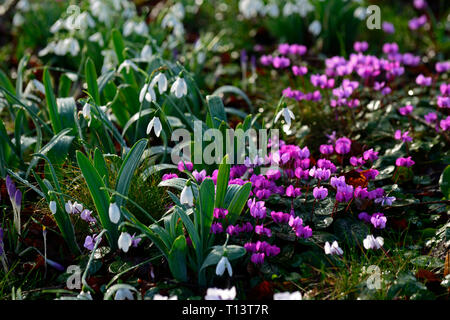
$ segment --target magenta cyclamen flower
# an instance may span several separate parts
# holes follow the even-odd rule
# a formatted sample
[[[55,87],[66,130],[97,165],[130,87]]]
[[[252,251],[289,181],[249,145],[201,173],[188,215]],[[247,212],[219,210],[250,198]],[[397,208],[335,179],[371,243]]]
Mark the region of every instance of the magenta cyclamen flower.
[[[265,255],[264,253],[253,253],[251,257],[251,261],[255,264],[258,265],[262,265],[264,263],[264,259]]]
[[[432,82],[432,78],[430,77],[426,77],[422,74],[419,74],[416,79],[416,84],[422,86],[431,86]]]
[[[444,131],[449,131],[450,129],[450,116],[447,116],[445,119],[441,120],[439,124],[440,124],[440,128]]]
[[[271,65],[273,62],[273,57],[269,55],[263,55],[262,57],[261,55],[260,61],[262,65],[267,66]]]
[[[366,41],[361,41],[363,42],[355,42],[353,47],[356,52],[363,52],[367,50],[369,45],[368,44]]]
[[[283,43],[278,45],[278,51],[281,55],[285,55],[289,54],[290,45],[287,43]]]
[[[251,199],[249,200],[248,200],[247,204],[250,210],[250,214],[256,219],[264,219],[266,216],[266,211],[265,202],[263,201],[258,201],[257,203],[255,199]]]
[[[395,33],[395,28],[393,24],[389,22],[386,22],[386,21],[382,23],[382,28],[385,33],[391,34]]]
[[[341,176],[339,177],[333,177],[330,179],[330,183],[333,187],[337,189],[337,188],[341,187],[346,186],[345,177],[346,176]]]
[[[332,154],[334,150],[333,145],[328,145],[324,144],[319,147],[319,149],[321,154],[327,155]]]
[[[227,209],[219,208],[215,208],[213,212],[213,214],[214,218],[218,219],[222,219],[226,217],[228,213],[228,211]]]
[[[395,139],[398,140],[402,140],[404,142],[411,142],[413,140],[411,136],[409,136],[409,131],[405,131],[403,134],[401,131],[402,130],[396,130],[394,136]]]
[[[178,164],[178,170],[181,171],[187,170],[188,171],[192,171],[193,169],[193,163],[188,161],[184,161],[184,164],[183,161],[180,161]]]
[[[215,234],[220,233],[224,232],[223,231],[223,227],[222,224],[218,222],[214,222],[213,224],[212,222],[211,229],[211,233]]]
[[[274,57],[272,63],[273,67],[277,69],[280,69],[289,67],[290,63],[290,61],[289,59],[285,57],[281,57],[277,56],[278,57]]]
[[[345,154],[349,153],[351,148],[351,140],[345,137],[340,137],[342,138],[337,139],[335,145],[335,149],[337,153],[342,155]]]
[[[413,112],[414,108],[412,105],[406,105],[406,106],[399,108],[399,113],[404,116],[411,114]]]
[[[384,229],[386,225],[387,219],[384,215],[383,213],[374,213],[370,219],[370,221],[375,228],[380,229]]]
[[[91,235],[93,236],[88,236],[85,238],[84,247],[90,251],[92,251],[94,248],[95,244],[97,240],[97,235],[95,234]]]
[[[373,162],[374,161],[378,159],[378,156],[379,152],[375,152],[373,149],[369,149],[363,153],[363,156],[364,160],[369,160]]]
[[[162,181],[168,180],[176,178],[178,178],[178,175],[174,173],[167,173],[169,174],[164,174],[162,177]]]
[[[414,0],[413,3],[414,7],[419,10],[423,9],[427,6],[427,2],[424,0]]]
[[[427,114],[424,117],[424,118],[426,122],[431,124],[432,123],[436,122],[437,118],[437,114],[433,112],[431,112]]]
[[[300,55],[300,56],[304,55],[307,51],[307,47],[303,45],[295,44],[293,44],[289,46],[289,53],[293,55]]]
[[[365,162],[362,157],[358,158],[354,156],[352,156],[349,160],[349,161],[352,166],[357,167],[361,166],[365,164]]]
[[[315,199],[321,200],[325,199],[328,195],[328,190],[324,187],[315,187],[313,190],[313,195]]]
[[[256,225],[255,228],[255,233],[259,235],[264,235],[268,237],[271,237],[272,235],[271,230],[269,228],[265,228],[262,224],[260,225]]]
[[[199,172],[196,170],[193,171],[192,174],[199,184],[200,183],[206,178],[206,169],[205,171],[204,169]]]
[[[427,17],[426,15],[422,15],[419,17],[411,19],[408,23],[409,28],[412,30],[416,30],[418,29],[427,23]]]
[[[359,219],[366,222],[370,222],[371,216],[366,212],[361,212],[358,216]]]
[[[229,225],[226,230],[226,231],[230,236],[237,235],[240,233],[240,229],[239,226],[237,226]]]
[[[291,216],[291,215],[287,213],[271,211],[271,216],[274,221],[275,222],[280,224],[283,223],[288,223]]]
[[[294,66],[296,65],[292,66],[292,71],[295,76],[302,76],[307,74],[308,70],[306,66]]]
[[[293,198],[297,197],[301,195],[301,189],[299,188],[295,188],[293,187],[295,186],[291,185],[286,188],[286,193],[284,194],[288,197],[293,197]]]
[[[444,62],[437,62],[435,66],[435,68],[436,72],[441,73],[446,72],[450,70],[450,61],[446,61]]]
[[[411,156],[410,156],[406,158],[401,157],[396,160],[396,165],[400,167],[410,167],[416,163],[411,159]]]
[[[353,193],[354,189],[353,186],[349,185],[344,185],[346,186],[341,186],[337,188],[336,199],[339,202],[346,202],[350,201],[353,197]]]

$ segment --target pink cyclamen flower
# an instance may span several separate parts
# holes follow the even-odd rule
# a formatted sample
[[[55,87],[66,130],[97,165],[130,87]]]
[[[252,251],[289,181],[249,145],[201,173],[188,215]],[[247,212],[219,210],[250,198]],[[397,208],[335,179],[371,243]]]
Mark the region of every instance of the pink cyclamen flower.
[[[260,201],[256,202],[256,199],[251,199],[249,200],[248,200],[247,204],[250,210],[250,213],[254,218],[259,219],[264,219],[266,216],[266,210],[265,203],[264,201]]]
[[[397,140],[402,140],[404,142],[411,142],[413,140],[411,136],[409,136],[409,131],[404,131],[406,132],[402,133],[401,130],[396,130],[395,135],[394,133],[394,138]]]
[[[277,69],[280,69],[289,67],[290,63],[290,62],[289,58],[277,56],[278,57],[274,57],[272,63],[273,67]]]
[[[180,161],[178,164],[178,170],[181,171],[187,170],[188,171],[192,171],[193,169],[193,163],[188,161],[184,161],[184,164],[183,161]]]
[[[335,145],[335,147],[336,153],[341,154],[341,155],[349,153],[351,148],[351,140],[345,137],[340,137],[342,138],[337,139]]]
[[[252,262],[257,265],[262,265],[264,262],[265,254],[263,253],[253,253],[251,257],[251,262]]]
[[[426,77],[422,74],[419,74],[416,79],[416,84],[422,86],[431,86],[432,82],[432,78],[430,77]]]
[[[385,33],[391,34],[395,33],[395,28],[393,24],[389,22],[386,22],[386,21],[382,23],[382,28]]]
[[[427,17],[426,15],[422,15],[419,17],[411,19],[408,23],[408,27],[412,30],[416,30],[423,26],[427,23]]]
[[[334,150],[333,145],[328,145],[324,144],[319,147],[319,149],[321,154],[327,155],[332,154]]]
[[[321,200],[325,199],[328,195],[328,189],[327,189],[324,187],[315,187],[313,190],[313,195],[315,199]]]
[[[205,171],[204,169],[199,172],[196,170],[193,171],[192,174],[199,184],[200,183],[206,178],[206,169]]]
[[[287,213],[271,211],[271,216],[274,221],[275,222],[279,224],[284,223],[288,223],[291,216]]]
[[[215,208],[213,212],[213,214],[214,218],[219,219],[221,219],[225,218],[228,214],[228,210],[223,208]]]
[[[367,50],[369,45],[368,44],[366,41],[358,42],[358,41],[354,43],[353,47],[356,52],[363,52]]]
[[[446,72],[450,70],[450,61],[445,61],[443,62],[437,62],[435,66],[435,68],[436,72],[441,73]]]
[[[164,174],[162,177],[162,181],[168,180],[176,178],[178,178],[178,175],[174,173],[167,173],[169,174]]]
[[[211,226],[211,230],[210,232],[214,234],[221,233],[223,232],[223,227],[221,223],[219,222],[214,222],[214,224],[213,222]]]
[[[366,212],[361,212],[358,216],[359,219],[366,222],[370,222],[371,216]]]
[[[307,74],[308,70],[306,66],[294,66],[296,65],[292,66],[292,71],[295,76],[302,76]]]
[[[97,240],[97,235],[95,234],[91,235],[93,236],[88,236],[85,238],[84,247],[90,251],[92,251],[94,248],[95,244]]]
[[[295,188],[293,187],[295,186],[291,185],[286,188],[286,193],[284,194],[288,197],[293,197],[293,198],[297,197],[301,195],[301,189],[299,188]]]
[[[269,228],[265,228],[262,223],[261,225],[256,225],[255,228],[255,233],[259,235],[266,235],[267,237],[271,237],[272,235],[271,230]]]
[[[419,10],[420,10],[424,9],[427,5],[427,2],[424,0],[414,0],[413,3],[414,7]]]
[[[380,152],[376,152],[372,149],[369,149],[363,153],[363,157],[365,161],[369,160],[373,162],[374,161],[378,159],[378,153]]]
[[[431,124],[432,123],[436,122],[437,118],[437,114],[433,112],[431,112],[427,114],[424,117],[424,118],[426,122]]]
[[[399,108],[399,113],[404,116],[411,114],[413,112],[414,108],[412,105],[406,105],[406,106]]]
[[[440,121],[440,128],[444,131],[449,131],[450,129],[450,116],[446,116],[448,117]]]
[[[400,167],[410,167],[416,163],[411,159],[411,156],[410,156],[406,158],[401,157],[397,159],[396,160],[396,165]]]

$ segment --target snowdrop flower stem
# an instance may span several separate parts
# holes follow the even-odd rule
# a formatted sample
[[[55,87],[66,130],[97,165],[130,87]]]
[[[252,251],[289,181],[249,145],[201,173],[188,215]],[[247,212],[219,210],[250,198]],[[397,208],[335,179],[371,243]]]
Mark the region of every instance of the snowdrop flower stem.
[[[95,292],[88,284],[86,280],[93,260],[94,260],[95,253],[102,239],[102,236],[108,231],[105,229],[103,229],[96,238],[94,246],[84,272],[82,276],[82,283],[83,285],[82,290],[83,292],[88,290],[94,292]]]

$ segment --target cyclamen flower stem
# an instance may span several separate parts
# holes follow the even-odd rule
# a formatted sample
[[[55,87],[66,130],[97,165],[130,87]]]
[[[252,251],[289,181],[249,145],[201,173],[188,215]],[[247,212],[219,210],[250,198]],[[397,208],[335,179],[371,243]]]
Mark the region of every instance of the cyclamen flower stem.
[[[388,253],[382,246],[381,248],[382,250],[386,256],[390,261],[394,268],[396,268],[395,264],[391,256],[390,257]]]
[[[334,218],[335,211],[337,207],[338,203],[336,200],[332,211],[331,217]]]
[[[317,199],[315,199],[313,203],[311,214],[311,223],[313,220],[314,212],[316,201],[317,203]]]
[[[345,212],[347,212],[354,198],[352,198],[348,204],[346,208]]]

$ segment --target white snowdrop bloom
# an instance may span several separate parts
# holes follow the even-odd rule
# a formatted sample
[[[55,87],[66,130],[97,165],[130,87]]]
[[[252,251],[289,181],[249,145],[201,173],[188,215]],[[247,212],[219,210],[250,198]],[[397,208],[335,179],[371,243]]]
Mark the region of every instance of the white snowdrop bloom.
[[[199,64],[203,64],[205,62],[206,58],[206,53],[202,51],[201,51],[197,53],[197,63]]]
[[[302,18],[306,17],[308,13],[314,11],[314,6],[307,0],[297,0],[296,3],[297,11]]]
[[[154,87],[157,83],[158,87],[158,90],[160,94],[165,93],[163,92],[167,91],[168,83],[166,76],[165,77],[164,73],[158,73],[152,80],[150,84],[151,87]]]
[[[240,0],[239,5],[239,10],[243,15],[246,19],[257,17],[258,13],[262,13],[264,9],[264,3],[260,0]]]
[[[24,24],[25,20],[25,19],[19,12],[14,15],[13,20],[12,22],[13,26],[18,27],[22,26]]]
[[[54,42],[51,42],[47,44],[47,46],[42,49],[38,52],[38,56],[41,57],[46,55],[52,52],[54,52],[55,44]]]
[[[70,79],[70,80],[74,82],[78,80],[78,75],[76,73],[70,72],[68,72],[64,74]]]
[[[136,71],[138,70],[138,66],[132,61],[128,59],[125,59],[121,64],[118,69],[118,72],[120,72],[124,69],[128,72],[132,69]]]
[[[32,83],[33,88],[34,88],[42,94],[45,95],[45,88],[42,82],[38,81],[40,80],[33,79],[31,83]]]
[[[156,101],[156,94],[154,90],[149,84],[145,84],[141,90],[140,93],[139,97],[139,101],[142,103],[144,99],[144,97],[146,101],[151,102]]]
[[[153,117],[151,121],[149,123],[146,131],[147,135],[150,134],[151,130],[154,129],[155,133],[156,136],[159,137],[162,130],[162,125],[160,121],[159,117]]]
[[[93,299],[89,291],[82,291],[77,295],[77,299],[82,300],[93,300]]]
[[[118,63],[116,54],[115,54],[114,50],[110,49],[108,50],[102,50],[102,52],[101,53],[104,58],[103,61],[102,71],[101,69],[102,74],[105,73],[110,70],[115,68],[115,67]]]
[[[148,28],[147,24],[143,21],[142,21],[139,23],[135,24],[134,28],[134,32],[140,35],[147,35],[148,33]]]
[[[60,19],[58,19],[50,28],[50,32],[52,33],[56,33],[64,27],[64,22]]]
[[[321,24],[318,20],[314,20],[309,26],[308,28],[309,32],[315,36],[318,36],[321,32],[322,28]]]
[[[125,232],[122,232],[118,240],[118,248],[124,251],[125,253],[128,252],[128,251],[132,244],[132,238],[130,234]]]
[[[336,241],[333,242],[331,246],[328,240],[325,244],[324,248],[325,254],[330,255],[341,255],[343,254],[343,250],[339,247],[338,242]]]
[[[111,19],[113,15],[113,13],[111,9],[106,2],[105,2],[101,0],[94,0],[90,1],[90,6],[91,12],[94,16],[98,18],[98,20],[108,25],[111,23]]]
[[[236,296],[236,289],[234,286],[230,289],[209,288],[208,288],[206,293],[205,300],[234,300]]]
[[[359,7],[357,8],[356,8],[353,15],[354,15],[354,17],[362,21],[363,20],[365,20],[367,16],[367,9],[364,7]]]
[[[115,300],[134,300],[133,293],[127,288],[121,288],[117,290],[114,297]]]
[[[187,95],[187,85],[184,79],[179,77],[177,77],[176,81],[172,84],[171,91],[171,93],[175,95],[178,98],[180,98],[186,95]]]
[[[93,34],[87,39],[90,41],[96,43],[101,47],[105,46],[104,45],[104,42],[102,34],[99,32]]]
[[[224,274],[225,269],[227,269],[228,273],[231,278],[232,274],[232,268],[230,263],[227,257],[223,256],[219,261],[216,268],[216,275],[221,276]]]
[[[140,58],[141,60],[149,62],[152,58],[153,54],[152,53],[152,49],[150,45],[146,44],[142,49],[140,54]]]
[[[367,237],[363,240],[363,244],[366,250],[371,249],[372,249],[376,250],[381,248],[384,244],[384,240],[382,237],[378,237],[376,238],[372,235],[367,235]]]
[[[95,22],[88,12],[82,12],[81,14],[77,15],[73,15],[73,23],[71,26],[71,30],[75,28],[76,29],[81,29],[86,30],[87,28],[91,28],[95,27]]]
[[[302,296],[300,292],[298,291],[296,291],[291,293],[289,292],[285,292],[275,293],[273,297],[274,300],[302,300]]]
[[[30,4],[28,0],[20,0],[16,5],[16,10],[23,11],[21,12],[26,12],[30,10],[31,8]]]
[[[123,28],[123,35],[126,37],[130,36],[132,33],[134,29],[134,21],[128,20],[130,21],[126,21]]]
[[[285,121],[288,126],[289,127],[290,127],[292,118],[293,119],[295,119],[295,117],[292,111],[287,108],[284,108],[280,111],[279,111],[275,118],[275,122],[279,122],[278,121],[281,115],[283,115]]]
[[[175,296],[169,296],[171,297],[160,295],[161,294],[156,294],[153,296],[153,300],[178,300],[178,296],[174,295]]]
[[[290,2],[289,2],[285,4],[283,8],[283,16],[285,16],[286,17],[298,12],[298,9],[296,5]]]
[[[121,215],[120,210],[116,203],[114,202],[109,205],[109,212],[108,210],[110,220],[115,224],[116,224],[119,222],[120,218]]]
[[[273,18],[277,18],[279,15],[280,14],[278,6],[276,3],[270,3],[264,7],[264,14],[269,16]]]
[[[180,196],[180,203],[182,204],[186,204],[191,207],[193,206],[193,201],[194,199],[193,194],[192,187],[186,185],[183,189]]]
[[[55,214],[57,210],[57,205],[55,201],[50,201],[49,207],[52,214]]]
[[[83,116],[86,120],[90,120],[91,118],[91,105],[87,103],[83,106],[82,113]]]
[[[170,10],[171,12],[177,19],[181,20],[183,19],[185,15],[185,11],[184,7],[182,3],[178,2],[171,6]]]

